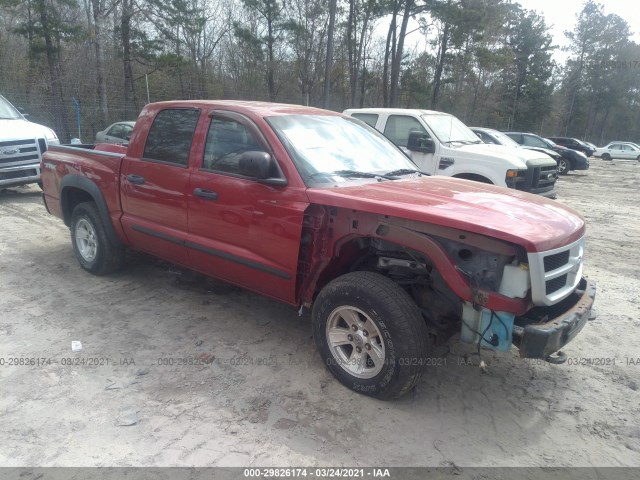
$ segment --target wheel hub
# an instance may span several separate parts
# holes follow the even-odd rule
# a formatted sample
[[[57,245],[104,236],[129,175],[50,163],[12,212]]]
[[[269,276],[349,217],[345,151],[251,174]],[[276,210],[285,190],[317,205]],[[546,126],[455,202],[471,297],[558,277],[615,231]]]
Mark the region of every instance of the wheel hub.
[[[75,238],[77,247],[80,254],[85,261],[91,262],[96,258],[98,246],[97,234],[92,224],[84,218],[81,218],[77,223],[75,229]]]
[[[384,366],[385,354],[385,346],[382,336],[378,327],[370,317],[360,309],[350,306],[342,306],[335,309],[329,316],[326,333],[329,347],[334,358],[343,370],[356,377],[364,379],[371,378],[379,374]]]

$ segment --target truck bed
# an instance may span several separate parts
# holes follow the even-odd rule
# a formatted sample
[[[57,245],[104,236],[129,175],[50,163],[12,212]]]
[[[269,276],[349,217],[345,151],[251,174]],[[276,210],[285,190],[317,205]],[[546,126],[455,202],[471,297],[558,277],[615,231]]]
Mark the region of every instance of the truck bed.
[[[63,215],[61,200],[58,195],[64,183],[84,182],[82,179],[89,179],[98,187],[104,199],[106,208],[114,224],[117,224],[121,213],[120,194],[120,183],[119,178],[122,161],[126,153],[126,147],[114,145],[99,144],[74,146],[65,145],[53,146],[44,154],[41,165],[43,189],[43,197],[48,211],[68,223],[68,219]]]

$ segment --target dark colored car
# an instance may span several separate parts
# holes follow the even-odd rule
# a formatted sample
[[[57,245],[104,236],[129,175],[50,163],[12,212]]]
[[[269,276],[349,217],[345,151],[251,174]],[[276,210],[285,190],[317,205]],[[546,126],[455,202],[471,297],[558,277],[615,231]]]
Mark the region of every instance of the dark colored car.
[[[568,148],[574,150],[582,152],[588,157],[591,157],[596,150],[592,148],[584,142],[578,139],[569,137],[547,137],[552,141],[557,144]]]
[[[478,135],[483,142],[489,144],[497,144],[507,146],[515,146],[544,153],[554,159],[558,163],[562,156],[555,151],[549,148],[538,147],[526,145],[521,145],[517,143],[511,138],[504,133],[497,130],[480,127],[469,127],[472,131]]]
[[[521,145],[531,146],[543,148],[548,148],[557,152],[562,156],[558,163],[558,173],[565,175],[571,170],[586,170],[590,167],[587,157],[584,153],[561,146],[548,139],[539,136],[531,133],[515,132],[505,132],[508,136]]]

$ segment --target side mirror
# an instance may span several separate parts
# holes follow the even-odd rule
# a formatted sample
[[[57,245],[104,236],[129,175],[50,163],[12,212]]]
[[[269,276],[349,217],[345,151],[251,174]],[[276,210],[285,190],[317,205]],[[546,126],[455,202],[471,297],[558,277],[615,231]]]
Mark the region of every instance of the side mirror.
[[[239,161],[239,166],[240,174],[257,179],[259,183],[262,183],[277,186],[283,186],[287,185],[287,181],[283,178],[275,177],[272,176],[276,166],[275,161],[269,153],[257,151],[248,151],[241,154]]]
[[[424,133],[416,131],[413,131],[409,133],[407,145],[407,149],[411,151],[423,153],[435,153],[435,142]]]
[[[267,152],[248,151],[241,154],[239,161],[239,169],[241,174],[250,177],[258,179],[265,179],[270,177],[270,175],[273,159]]]
[[[15,107],[22,116],[26,118],[27,117],[30,115],[24,111],[26,110],[22,107]]]

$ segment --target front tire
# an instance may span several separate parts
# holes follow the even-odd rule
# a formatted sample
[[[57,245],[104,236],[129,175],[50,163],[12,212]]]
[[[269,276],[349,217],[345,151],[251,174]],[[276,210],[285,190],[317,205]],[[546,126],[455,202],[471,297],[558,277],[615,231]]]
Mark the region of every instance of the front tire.
[[[602,156],[602,159],[605,160],[610,161],[612,158],[610,154],[606,153],[605,152]]]
[[[561,158],[558,160],[558,164],[557,168],[558,174],[563,175],[567,175],[570,170],[570,163],[566,158]]]
[[[94,202],[85,202],[77,205],[73,211],[71,221],[71,239],[75,255],[82,268],[96,275],[105,275],[116,271],[121,268],[124,261],[124,248],[113,245],[108,236],[101,217]]]
[[[314,303],[312,315],[313,334],[317,348],[327,367],[340,382],[357,392],[381,399],[391,399],[400,397],[412,389],[421,377],[427,352],[428,335],[424,319],[412,298],[399,286],[391,280],[377,273],[364,271],[345,274],[329,283],[320,293]]]

